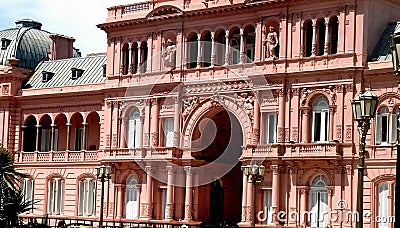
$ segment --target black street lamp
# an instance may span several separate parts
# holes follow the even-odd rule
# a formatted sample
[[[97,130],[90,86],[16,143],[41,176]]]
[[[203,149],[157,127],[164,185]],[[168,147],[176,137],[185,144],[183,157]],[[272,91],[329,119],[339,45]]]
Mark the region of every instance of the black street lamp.
[[[102,223],[103,225],[103,213],[104,195],[104,182],[110,179],[111,179],[111,168],[112,167],[103,165],[95,168],[96,172],[97,179],[100,180],[101,184],[101,196],[100,209],[99,228],[103,228]]]
[[[242,166],[242,169],[247,177],[248,177],[248,182],[253,184],[252,191],[252,210],[251,227],[255,227],[256,211],[255,204],[256,206],[256,184],[262,182],[264,178],[265,172],[265,168],[263,165],[259,165],[253,164],[254,165],[250,165]]]
[[[364,172],[365,156],[365,152],[366,136],[370,127],[370,121],[375,115],[377,107],[378,102],[378,98],[370,89],[363,94],[359,95],[354,98],[351,103],[354,117],[358,124],[358,128],[360,136],[359,150],[358,173],[357,196],[357,207],[358,219],[356,222],[356,228],[363,228],[363,180]]]
[[[398,32],[393,35],[392,50],[392,55],[393,67],[396,78],[400,77],[399,76],[400,70],[400,32]],[[399,185],[400,181],[400,158],[399,154],[400,148],[400,116],[397,116],[398,120],[397,129],[397,146],[396,144],[397,153],[396,158],[397,156],[396,167],[396,177],[395,196],[395,201],[399,203],[400,195],[400,189]],[[400,211],[396,206],[395,211],[395,222],[394,227],[400,227]]]

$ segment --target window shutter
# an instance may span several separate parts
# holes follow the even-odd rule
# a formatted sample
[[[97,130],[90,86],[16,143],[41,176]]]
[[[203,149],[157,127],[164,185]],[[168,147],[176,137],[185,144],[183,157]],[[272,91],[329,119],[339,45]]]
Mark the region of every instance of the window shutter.
[[[79,200],[78,211],[78,215],[83,215],[84,200],[84,181],[80,181],[79,184]]]
[[[391,114],[391,130],[390,128],[391,136],[391,143],[396,143],[397,139],[397,115],[395,114]]]
[[[375,142],[377,144],[381,144],[382,142],[382,131],[381,133],[382,127],[382,117],[381,115],[377,115],[376,120],[376,130],[375,137],[376,135]]]
[[[140,120],[139,118],[135,120],[135,138],[134,142],[135,140],[134,146],[135,148],[139,148],[140,147],[141,131],[141,125]]]
[[[58,151],[58,141],[59,133],[59,129],[55,128],[54,130],[54,134],[53,149],[54,151]]]

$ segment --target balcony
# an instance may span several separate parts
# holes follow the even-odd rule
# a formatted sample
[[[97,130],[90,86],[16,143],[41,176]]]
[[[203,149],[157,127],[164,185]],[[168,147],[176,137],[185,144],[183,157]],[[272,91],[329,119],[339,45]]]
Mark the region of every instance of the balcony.
[[[261,158],[272,158],[280,156],[284,151],[284,146],[279,144],[261,144],[263,145],[258,145],[254,147],[248,147],[246,151],[245,149],[244,156],[244,157]]]
[[[60,151],[40,152],[36,151],[34,152],[19,152],[15,154],[15,163],[31,163],[36,162],[34,163],[41,162],[92,162],[98,160],[98,151]]]
[[[297,143],[293,144],[290,144],[286,145],[284,157],[288,157],[289,158],[293,157],[297,158],[301,157],[306,159],[309,158],[329,158],[338,157],[342,155],[342,154],[339,149],[339,144],[337,143]]]
[[[117,160],[124,159],[141,159],[145,157],[146,155],[146,150],[141,148],[117,148],[113,149],[105,149],[104,153],[104,157],[101,158],[108,160],[119,159]]]

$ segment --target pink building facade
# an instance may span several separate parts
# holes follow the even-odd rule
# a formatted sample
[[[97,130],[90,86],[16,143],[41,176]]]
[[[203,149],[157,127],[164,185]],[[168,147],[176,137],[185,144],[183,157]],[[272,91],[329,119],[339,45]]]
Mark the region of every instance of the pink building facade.
[[[389,54],[391,34],[400,27],[395,21],[400,21],[400,3],[393,1],[263,1],[177,1],[146,2],[109,8],[106,22],[97,26],[107,33],[107,54],[77,58],[73,58],[72,38],[57,35],[52,38],[49,60],[38,64],[32,72],[17,65],[19,61],[9,57],[9,65],[0,67],[0,121],[3,127],[0,136],[2,143],[15,153],[15,168],[31,176],[23,181],[27,197],[39,201],[26,217],[48,214],[49,218],[97,220],[100,213],[100,185],[95,176],[95,167],[104,164],[112,167],[111,179],[106,183],[103,214],[106,221],[153,221],[212,224],[224,224],[250,227],[252,210],[257,212],[256,225],[262,227],[354,227],[356,219],[357,171],[359,136],[349,101],[370,87],[379,97],[378,111],[367,137],[367,154],[364,178],[364,227],[393,227],[397,128],[396,117],[399,113],[400,97]],[[256,186],[256,205],[253,209],[252,186],[240,166],[262,163],[266,168],[264,180]]]

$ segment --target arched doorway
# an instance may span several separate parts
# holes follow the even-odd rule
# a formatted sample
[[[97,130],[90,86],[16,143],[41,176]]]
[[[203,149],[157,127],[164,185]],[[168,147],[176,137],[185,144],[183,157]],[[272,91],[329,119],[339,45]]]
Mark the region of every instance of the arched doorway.
[[[221,107],[213,109],[204,115],[197,124],[192,135],[192,148],[198,149],[191,153],[195,159],[203,164],[217,163],[217,166],[224,166],[229,167],[224,175],[214,177],[214,181],[204,186],[201,186],[202,190],[199,193],[199,220],[206,224],[210,224],[219,228],[221,224],[234,225],[240,222],[241,214],[241,207],[242,187],[243,176],[239,159],[242,153],[243,135],[241,125],[234,115]],[[211,169],[208,175],[214,175]]]

